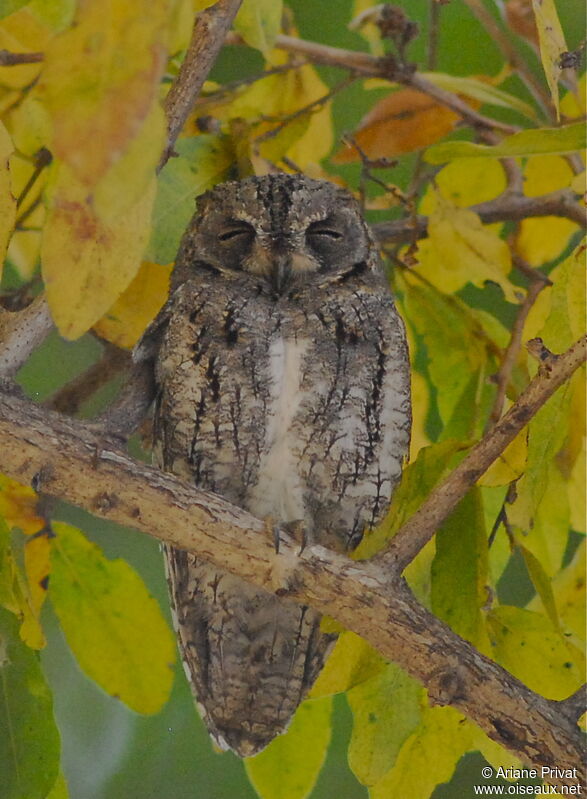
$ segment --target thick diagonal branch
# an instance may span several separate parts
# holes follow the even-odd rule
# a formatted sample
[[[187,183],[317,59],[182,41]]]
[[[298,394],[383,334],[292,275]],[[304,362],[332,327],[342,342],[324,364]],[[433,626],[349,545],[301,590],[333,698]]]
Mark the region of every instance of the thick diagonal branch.
[[[555,764],[560,769],[582,769],[581,735],[573,719],[557,702],[540,697],[467,643],[418,603],[400,577],[391,578],[382,560],[360,563],[318,546],[309,546],[299,555],[297,544],[283,532],[278,556],[264,523],[214,495],[197,489],[110,448],[86,426],[11,395],[0,395],[0,469],[20,482],[36,484],[44,493],[73,503],[97,515],[130,526],[180,547],[195,551],[202,557],[271,592],[276,590],[333,616],[425,684],[433,702],[453,705],[481,726],[493,738],[529,764]],[[560,357],[568,375],[577,358],[571,351]],[[276,579],[285,573],[289,575],[285,585]],[[552,781],[573,783],[562,776]]]

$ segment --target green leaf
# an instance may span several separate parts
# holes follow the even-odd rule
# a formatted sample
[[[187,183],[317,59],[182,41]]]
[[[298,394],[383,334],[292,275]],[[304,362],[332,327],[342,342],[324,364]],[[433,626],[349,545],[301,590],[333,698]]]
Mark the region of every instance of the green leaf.
[[[456,76],[444,73],[434,72],[421,72],[421,76],[440,88],[478,100],[482,103],[512,109],[531,119],[536,119],[536,112],[532,106],[513,95],[498,88],[490,83],[472,77]]]
[[[495,356],[498,351],[494,343],[464,303],[457,297],[447,295],[432,286],[412,284],[407,281],[404,301],[407,316],[416,334],[422,336],[427,352],[429,376],[437,391],[437,402],[439,414],[444,425],[443,438],[474,439],[482,434],[486,418],[485,412],[494,395],[494,390],[488,382],[488,377],[497,370]]]
[[[389,514],[379,527],[372,531],[368,531],[359,545],[353,552],[353,557],[360,560],[369,558],[383,547],[385,543],[419,507],[439,480],[453,468],[460,457],[464,456],[466,447],[460,442],[448,440],[420,449],[416,461],[410,464],[404,469],[400,484],[394,494]]]
[[[436,785],[449,781],[461,756],[471,748],[471,731],[469,725],[463,723],[463,716],[451,707],[425,707],[422,712],[422,722],[404,744],[393,767],[370,791],[370,799],[389,799],[393,797],[409,799],[429,799]]]
[[[234,28],[242,37],[247,44],[266,53],[273,47],[276,37],[280,32],[283,7],[282,0],[244,0],[240,9],[234,21]]]
[[[153,231],[144,259],[163,264],[171,263],[175,258],[181,237],[195,211],[195,198],[226,178],[232,159],[226,140],[213,135],[202,135],[197,137],[180,139],[174,148],[179,157],[169,160],[159,177],[152,222]]]
[[[30,0],[0,0],[0,19],[1,19],[13,13],[23,6],[27,5]]]
[[[378,782],[393,765],[404,742],[420,723],[420,700],[422,692],[422,686],[398,666],[390,663],[386,669],[375,677],[350,690],[347,696],[353,715],[353,728],[349,751],[349,765],[361,783],[371,786]]]
[[[244,761],[246,772],[253,786],[262,799],[303,799],[309,795],[316,782],[326,756],[330,741],[331,731],[330,721],[332,706],[331,696],[316,700],[308,700],[299,707],[287,732],[273,740],[264,751]]]
[[[436,552],[431,571],[431,590],[432,610],[458,634],[467,640],[477,645],[484,642],[486,637],[481,609],[487,600],[486,588],[487,578],[487,539],[480,490],[473,487],[437,532],[436,539]]]
[[[517,544],[523,558],[531,580],[553,626],[558,630],[559,628],[559,623],[557,611],[552,587],[551,580],[539,561],[532,552],[522,545]]]
[[[494,158],[528,156],[544,154],[564,154],[583,150],[586,134],[586,122],[580,122],[557,128],[545,128],[524,130],[505,138],[500,144],[492,146],[482,145],[464,141],[454,141],[440,143],[429,148],[424,152],[424,157],[427,162],[433,164],[440,164],[455,158],[486,157]]]
[[[571,391],[568,383],[559,389],[537,413],[530,423],[528,430],[528,454],[526,470],[518,482],[516,499],[508,511],[508,519],[525,534],[530,533],[536,516],[549,484],[549,470],[557,468],[552,462],[564,443],[567,431]]]
[[[78,529],[63,523],[54,523],[53,528],[57,536],[52,550],[49,594],[67,640],[83,671],[109,694],[119,699],[139,713],[156,713],[167,700],[172,685],[175,648],[173,638],[157,604],[136,572],[124,560],[107,560],[96,545],[88,541]]]
[[[558,632],[546,616],[513,606],[502,605],[495,608],[487,614],[487,625],[490,635],[495,659],[503,666],[532,690],[550,699],[561,700],[573,693],[581,685],[584,672],[584,658],[580,650]]]
[[[29,10],[40,20],[55,31],[60,31],[69,26],[71,23],[75,14],[76,6],[76,0],[32,0],[28,5]]]
[[[0,796],[4,799],[44,799],[56,781],[59,765],[60,740],[53,716],[51,694],[40,669],[38,656],[19,639],[17,618],[9,612],[0,607]]]
[[[586,309],[584,300],[586,289],[586,276],[584,258],[584,250],[581,245],[551,273],[550,277],[554,284],[551,294],[550,312],[543,327],[539,333],[547,347],[557,353],[561,353],[573,344],[585,332],[586,322]]]

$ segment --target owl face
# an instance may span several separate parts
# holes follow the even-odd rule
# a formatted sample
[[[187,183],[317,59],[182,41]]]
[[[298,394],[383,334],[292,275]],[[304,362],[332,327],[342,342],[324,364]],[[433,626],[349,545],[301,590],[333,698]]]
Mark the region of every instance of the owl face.
[[[199,199],[196,217],[184,244],[193,253],[192,268],[232,277],[249,278],[278,296],[300,285],[318,285],[345,280],[350,275],[373,267],[368,256],[372,248],[368,232],[355,201],[347,192],[332,184],[295,175],[278,174],[222,184]]]

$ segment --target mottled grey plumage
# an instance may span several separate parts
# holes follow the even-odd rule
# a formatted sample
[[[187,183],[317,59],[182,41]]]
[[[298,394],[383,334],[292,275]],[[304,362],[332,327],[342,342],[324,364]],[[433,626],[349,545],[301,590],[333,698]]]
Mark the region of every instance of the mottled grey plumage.
[[[356,546],[365,528],[376,524],[386,512],[408,446],[410,415],[408,362],[404,330],[378,263],[377,250],[354,200],[347,192],[327,182],[282,174],[223,184],[202,197],[180,247],[169,300],[138,346],[136,358],[156,357],[155,458],[160,467],[221,496],[262,518],[303,524],[307,538],[342,552]],[[323,665],[332,637],[319,631],[320,614],[256,588],[187,552],[167,548],[166,560],[182,655],[205,722],[218,745],[249,757],[286,729],[290,719]]]

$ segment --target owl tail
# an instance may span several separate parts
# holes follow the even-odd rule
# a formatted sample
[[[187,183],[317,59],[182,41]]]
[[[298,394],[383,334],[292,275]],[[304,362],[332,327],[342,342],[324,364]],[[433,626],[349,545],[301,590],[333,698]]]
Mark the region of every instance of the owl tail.
[[[324,663],[335,637],[320,632],[320,615],[311,609],[268,593],[184,551],[168,547],[165,551],[169,584],[180,648],[186,674],[194,692],[198,709],[212,737],[221,749],[231,749],[241,757],[250,757],[265,748],[276,736],[285,732],[297,708],[312,685]]]

